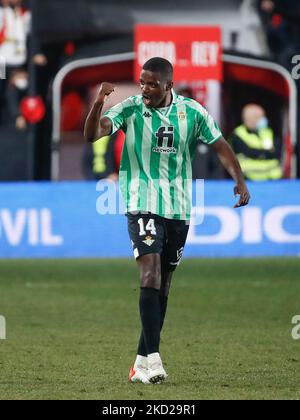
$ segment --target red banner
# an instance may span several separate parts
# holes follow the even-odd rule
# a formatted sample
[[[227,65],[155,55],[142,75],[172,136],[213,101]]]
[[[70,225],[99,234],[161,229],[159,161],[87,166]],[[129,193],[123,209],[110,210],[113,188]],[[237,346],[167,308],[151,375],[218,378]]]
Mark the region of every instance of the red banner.
[[[173,64],[174,70],[174,81],[178,82],[182,81],[211,80],[222,80],[222,54],[221,31],[220,27],[176,26],[146,25],[137,25],[135,29],[135,50],[136,54],[135,67],[135,80],[138,81],[143,64],[149,59],[153,57],[162,57],[168,60]]]

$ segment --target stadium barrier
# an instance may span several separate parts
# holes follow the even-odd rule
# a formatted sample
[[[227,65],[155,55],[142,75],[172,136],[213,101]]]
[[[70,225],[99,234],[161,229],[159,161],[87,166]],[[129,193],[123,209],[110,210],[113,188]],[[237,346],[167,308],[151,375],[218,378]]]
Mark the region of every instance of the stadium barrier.
[[[0,185],[0,258],[27,258],[128,257],[132,255],[131,245],[127,233],[126,219],[123,214],[99,214],[99,201],[103,200],[100,188],[93,182],[63,182],[59,183],[5,183]],[[199,224],[192,223],[185,251],[185,257],[239,257],[262,256],[300,256],[300,181],[282,181],[266,183],[248,183],[252,197],[251,205],[238,209],[232,208],[238,199],[233,196],[233,183],[229,181],[207,182],[205,184],[204,222]],[[113,207],[123,209],[118,196]]]

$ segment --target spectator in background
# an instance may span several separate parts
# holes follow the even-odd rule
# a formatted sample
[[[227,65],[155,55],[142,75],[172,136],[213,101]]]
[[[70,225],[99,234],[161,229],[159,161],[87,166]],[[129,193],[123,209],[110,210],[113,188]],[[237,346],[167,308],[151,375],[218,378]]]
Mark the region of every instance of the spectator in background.
[[[279,157],[275,150],[274,135],[273,131],[268,125],[268,120],[265,111],[261,106],[254,104],[248,104],[243,108],[242,115],[243,124],[236,128],[231,138],[232,146],[236,154],[245,177],[249,180],[255,181],[276,180],[282,178],[282,170],[280,164]]]
[[[9,9],[9,5],[10,1],[8,0],[0,0],[0,49],[5,39],[6,27],[6,17],[5,19],[6,14]]]
[[[83,170],[87,179],[108,179],[114,181],[118,181],[119,175],[118,177],[123,146],[125,138],[125,133],[121,130],[110,136],[107,136],[101,140],[88,145],[83,158]]]
[[[10,11],[9,4],[9,0],[0,0],[0,50],[1,62],[2,66],[4,64],[6,68],[5,69],[6,74],[7,72],[7,61],[5,56],[3,53],[5,52],[3,46],[6,40],[7,29],[6,16]],[[4,79],[0,79],[0,124],[1,122],[1,118],[5,102],[5,96],[6,82]],[[2,62],[3,58],[6,61]],[[7,73],[6,76],[7,78]]]
[[[27,129],[27,123],[25,118],[21,115],[20,110],[20,102],[26,95],[28,87],[28,76],[27,71],[20,69],[14,71],[11,75],[6,91],[6,102],[8,114],[7,121],[13,121],[16,129],[21,131]]]
[[[0,0],[0,55],[4,60],[6,68],[6,80],[0,80],[0,121],[10,122],[8,116],[17,119],[16,114],[19,103],[16,103],[18,95],[17,91],[19,89],[15,86],[14,77],[16,71],[23,72],[27,63],[27,37],[29,33],[30,23],[31,17],[30,12],[24,10],[21,6],[21,0]]]
[[[31,15],[29,11],[25,10],[22,6],[22,0],[1,0],[0,15],[0,55],[5,58],[8,69],[13,68],[18,68],[26,64],[27,60],[27,37],[30,31],[30,27]]]
[[[17,95],[14,95],[15,91],[10,88],[15,85],[15,81],[11,79],[15,77],[15,72],[17,71],[23,74],[23,81],[24,79],[24,69],[26,69],[28,62],[28,37],[30,33],[31,23],[31,12],[23,7],[23,3],[22,0],[0,0],[0,55],[4,58],[6,65],[6,82],[1,80],[1,90],[0,94],[1,110],[5,109],[5,104],[9,107],[12,105],[6,102],[5,101],[11,91],[14,96],[10,102],[14,102]],[[43,66],[47,64],[47,59],[43,54],[39,53],[33,56],[33,62],[38,66]],[[27,85],[28,83],[28,75],[27,78]]]
[[[266,32],[268,43],[274,59],[286,68],[290,69],[292,56],[299,53],[300,45],[300,4],[299,0],[258,0],[258,9]]]
[[[239,10],[240,11],[239,22],[239,29],[236,40],[236,46],[238,50],[248,54],[264,56],[268,53],[268,49],[265,32],[261,21],[258,14],[256,0],[242,0]]]
[[[288,25],[284,18],[275,9],[275,5],[273,0],[258,0],[258,7],[261,19],[265,29],[266,34],[269,47],[274,60],[279,62],[283,53],[289,45],[290,40],[289,31]]]

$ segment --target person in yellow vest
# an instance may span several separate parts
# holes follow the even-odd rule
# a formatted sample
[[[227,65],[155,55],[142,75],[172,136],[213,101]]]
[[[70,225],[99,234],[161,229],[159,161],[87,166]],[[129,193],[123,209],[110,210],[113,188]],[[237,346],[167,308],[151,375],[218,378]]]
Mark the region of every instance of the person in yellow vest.
[[[87,148],[85,150],[83,158],[83,171],[87,179],[109,179],[113,181],[117,181],[118,177],[114,154],[114,148],[115,136],[105,136],[101,140],[94,143]]]
[[[274,134],[273,130],[268,125],[268,120],[265,111],[261,106],[254,104],[248,104],[243,108],[242,115],[243,124],[235,129],[231,137],[231,142],[240,164],[245,177],[249,180],[256,181],[277,180],[282,178],[282,170],[278,156],[275,149]]]

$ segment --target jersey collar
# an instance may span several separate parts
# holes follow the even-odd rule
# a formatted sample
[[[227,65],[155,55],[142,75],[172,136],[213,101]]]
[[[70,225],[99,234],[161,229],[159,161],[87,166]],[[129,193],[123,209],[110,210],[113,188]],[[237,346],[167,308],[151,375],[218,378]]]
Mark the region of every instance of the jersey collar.
[[[169,107],[168,111],[166,115],[166,117],[169,117],[170,114],[173,108],[174,107],[172,106],[177,104],[177,95],[174,90],[173,88],[172,91],[172,101]]]
[[[171,92],[172,92],[172,104],[176,104],[178,100],[177,98],[178,98],[176,93],[173,88]]]
[[[176,105],[178,100],[177,97],[177,95],[173,89],[172,88],[171,94],[172,92],[172,101],[169,106],[168,109],[169,107],[167,114],[166,112],[165,117],[168,117],[170,114],[172,110],[174,104],[175,105]]]
[[[175,92],[173,88],[171,91],[172,95],[172,101],[169,106],[168,109],[169,107],[167,114],[165,114],[165,117],[168,117],[171,112],[173,105],[176,105],[178,101],[178,96]],[[143,103],[143,109],[145,108],[146,112],[148,110]],[[155,108],[151,108],[157,112],[159,112],[159,110]]]

